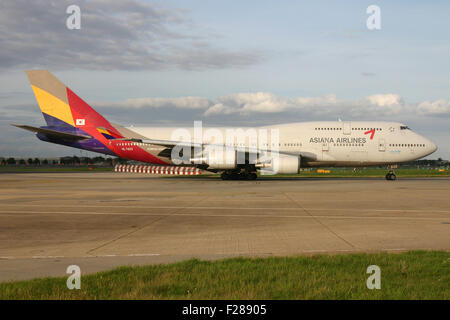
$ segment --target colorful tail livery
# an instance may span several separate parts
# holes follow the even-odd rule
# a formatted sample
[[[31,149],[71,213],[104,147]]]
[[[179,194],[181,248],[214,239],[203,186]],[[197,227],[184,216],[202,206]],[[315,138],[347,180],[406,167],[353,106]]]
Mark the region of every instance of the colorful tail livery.
[[[164,163],[158,158],[134,144],[131,148],[125,141],[130,138],[135,138],[129,135],[130,131],[124,128],[118,126],[114,126],[85,102],[47,70],[31,70],[26,72],[37,101],[45,119],[47,125],[39,128],[25,125],[15,125],[18,127],[35,132],[38,138],[45,141],[105,154],[119,156],[126,158],[145,162],[160,163]],[[127,134],[122,134],[116,127],[118,127]],[[127,148],[121,148],[122,145],[128,145]]]

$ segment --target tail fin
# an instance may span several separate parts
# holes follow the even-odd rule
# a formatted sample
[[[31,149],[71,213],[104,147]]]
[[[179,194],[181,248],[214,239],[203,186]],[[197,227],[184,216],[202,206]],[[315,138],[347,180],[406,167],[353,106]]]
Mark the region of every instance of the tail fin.
[[[123,137],[105,118],[98,113],[47,70],[30,70],[26,72],[35,95],[36,99],[43,114],[48,126],[68,127],[67,126],[78,128],[91,134],[94,129],[96,133],[100,133],[107,139]]]
[[[74,126],[74,121],[68,99],[66,86],[61,82],[47,70],[30,70],[26,72],[37,101],[46,121],[48,126]]]

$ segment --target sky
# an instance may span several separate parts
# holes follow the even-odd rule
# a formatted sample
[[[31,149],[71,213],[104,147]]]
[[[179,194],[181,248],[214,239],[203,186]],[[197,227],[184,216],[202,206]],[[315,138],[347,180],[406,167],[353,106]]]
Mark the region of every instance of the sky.
[[[193,126],[193,121],[202,120],[204,126],[224,125],[247,126],[306,121],[335,120],[339,118],[345,121],[365,120],[402,122],[437,144],[440,149],[429,157],[450,159],[450,18],[450,1],[267,1],[263,0],[217,1],[192,0],[188,1],[100,0],[81,1],[69,0],[48,1],[2,0],[0,7],[0,156],[34,157],[94,154],[39,141],[33,134],[11,126],[11,123],[45,125],[24,71],[28,69],[48,69],[111,122],[139,126]],[[81,28],[73,30],[66,28],[66,7],[77,4],[81,11]],[[381,30],[369,30],[366,24],[369,14],[365,11],[370,4],[380,7]]]

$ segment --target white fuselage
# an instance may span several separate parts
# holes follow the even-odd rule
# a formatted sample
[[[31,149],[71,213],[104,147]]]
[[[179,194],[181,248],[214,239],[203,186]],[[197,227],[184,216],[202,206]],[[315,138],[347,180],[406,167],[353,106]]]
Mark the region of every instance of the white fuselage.
[[[277,149],[281,153],[304,156],[307,160],[307,166],[361,166],[370,165],[393,164],[415,160],[427,156],[438,149],[434,143],[411,130],[405,124],[390,122],[364,122],[360,121],[350,122],[303,122],[251,128],[242,128],[240,132],[244,137],[235,138],[231,140],[227,139],[227,133],[238,128],[203,128],[200,137],[202,143],[222,143],[229,146],[254,149]],[[192,128],[157,128],[130,127],[130,129],[149,139],[191,142],[199,142],[199,133]],[[249,138],[252,132],[256,132],[257,140]],[[222,141],[217,140],[217,136],[222,137]]]

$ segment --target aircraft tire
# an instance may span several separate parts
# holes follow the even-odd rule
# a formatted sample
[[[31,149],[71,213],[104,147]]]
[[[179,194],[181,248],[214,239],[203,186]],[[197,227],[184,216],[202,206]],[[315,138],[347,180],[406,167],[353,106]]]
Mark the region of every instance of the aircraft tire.
[[[393,173],[390,173],[386,174],[386,180],[388,180],[392,181],[396,180],[396,175]]]

